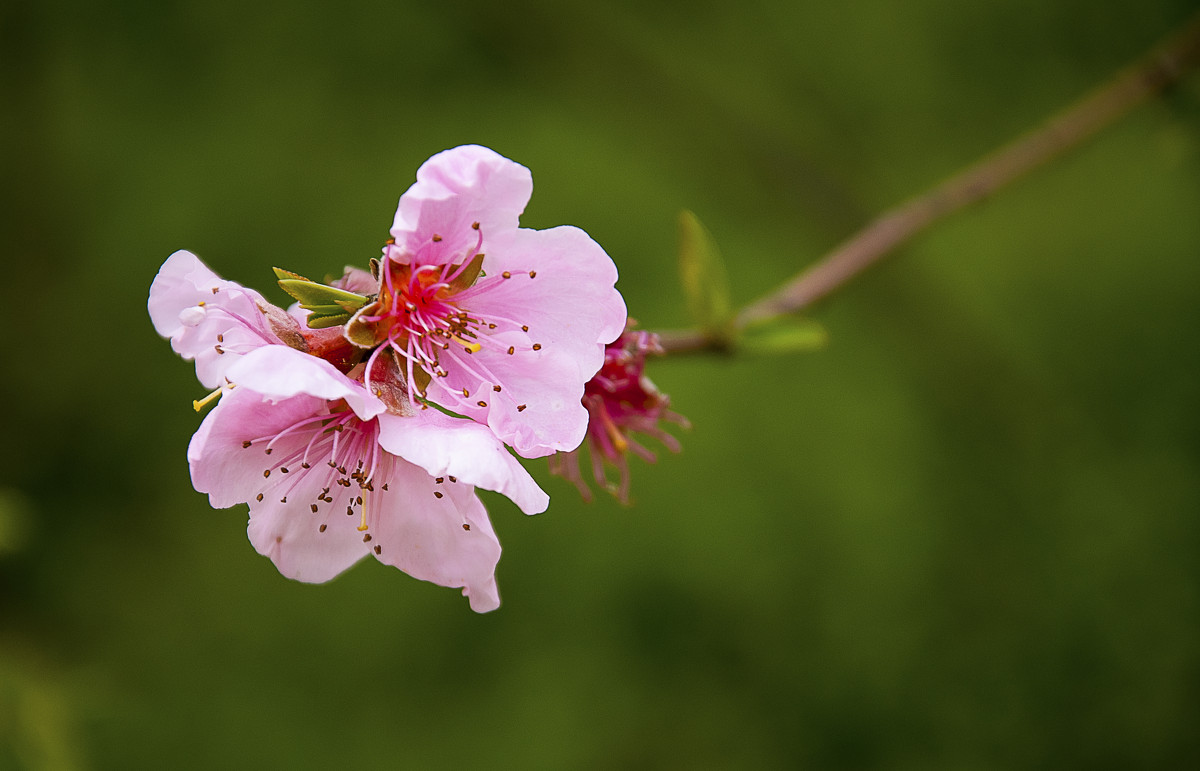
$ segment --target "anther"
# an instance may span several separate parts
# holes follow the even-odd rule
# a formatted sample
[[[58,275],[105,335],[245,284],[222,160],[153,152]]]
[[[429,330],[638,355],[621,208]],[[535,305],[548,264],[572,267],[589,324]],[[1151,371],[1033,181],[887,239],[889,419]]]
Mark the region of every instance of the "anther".
[[[269,478],[270,474],[270,470],[269,469],[265,470],[264,470],[263,474],[264,478]]]
[[[442,241],[442,237],[438,234],[434,234],[431,240],[436,243]]]
[[[529,330],[529,326],[523,324],[521,328],[523,332],[528,332]]]
[[[288,468],[284,467],[281,467],[280,469],[281,473],[288,473]]]
[[[285,496],[281,498],[280,502],[282,503],[286,503],[287,501],[287,500],[286,496]]]
[[[488,402],[481,400],[476,403],[480,407],[487,407],[487,403]]]
[[[536,271],[530,270],[528,276],[532,279],[536,277]]]
[[[219,288],[217,287],[213,287],[211,290],[212,294],[216,295],[219,291]]]
[[[528,406],[523,404],[517,406],[517,411],[519,412],[523,412],[527,407]]]
[[[434,496],[439,499],[443,498],[443,494],[439,491],[434,491]]]
[[[368,542],[372,540],[372,535],[368,533],[363,535],[363,541],[364,543]]]
[[[502,389],[500,385],[494,385],[493,387],[493,391],[496,392],[501,392]]]
[[[463,387],[462,391],[464,398],[469,398],[470,394],[467,388]]]
[[[536,343],[532,345],[532,350],[537,351],[541,350],[542,347],[540,343]]]
[[[481,227],[479,222],[473,222],[472,227],[472,229],[477,230]]]
[[[256,497],[257,502],[262,502],[264,498],[264,494],[263,493],[259,493]]]
[[[388,484],[386,483],[385,482],[382,486],[382,490],[384,491],[388,491]]]
[[[215,344],[214,349],[218,354],[224,354],[225,352],[220,345],[216,345]]]
[[[381,554],[381,546],[377,544],[374,548],[374,553],[377,555]]]
[[[242,444],[243,449],[244,448],[248,448],[252,446],[252,442],[249,440],[244,440]]]
[[[507,351],[508,356],[509,355],[513,355],[515,351],[515,347],[511,346],[510,346]]]
[[[218,333],[217,337],[216,338],[218,342],[219,343],[224,342],[223,334]]]
[[[325,532],[327,528],[327,524],[321,524],[319,528],[319,532]]]
[[[347,510],[346,512],[347,516],[353,516],[353,509],[351,506],[347,506]]]
[[[456,483],[458,479],[454,476],[448,476],[448,478],[451,483]]]
[[[511,278],[511,274],[509,271],[505,271],[501,274],[504,279],[508,279]]]
[[[436,478],[435,479],[435,483],[436,483],[440,484],[444,482],[444,477],[438,477]]]
[[[269,455],[273,452],[272,448],[269,448],[269,447],[265,449],[265,454],[268,455]]]
[[[310,508],[312,513],[316,513],[318,512],[318,508],[317,504],[310,504]]]
[[[462,528],[466,531],[470,531],[470,525],[467,523],[463,523]]]

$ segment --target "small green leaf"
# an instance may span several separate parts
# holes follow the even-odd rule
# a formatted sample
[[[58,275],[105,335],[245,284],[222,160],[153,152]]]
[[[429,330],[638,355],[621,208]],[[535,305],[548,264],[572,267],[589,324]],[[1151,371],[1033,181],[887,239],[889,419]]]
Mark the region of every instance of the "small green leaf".
[[[345,313],[339,313],[335,315],[323,315],[315,313],[311,313],[307,318],[306,323],[310,329],[322,329],[335,326],[340,326],[346,323],[351,317]]]
[[[299,302],[301,308],[311,312],[307,322],[309,328],[318,329],[343,324],[350,319],[352,315],[366,304],[369,298],[356,293],[315,282],[298,274],[279,268],[274,268],[280,287]]]
[[[693,212],[684,209],[679,215],[679,262],[681,278],[691,314],[696,323],[709,339],[729,342],[735,334],[732,326],[733,316],[729,296],[729,281],[724,262],[711,235]]]
[[[766,355],[813,351],[823,348],[828,344],[829,336],[827,330],[819,323],[808,319],[792,316],[782,316],[761,321],[746,328],[739,337],[739,347],[749,353]]]

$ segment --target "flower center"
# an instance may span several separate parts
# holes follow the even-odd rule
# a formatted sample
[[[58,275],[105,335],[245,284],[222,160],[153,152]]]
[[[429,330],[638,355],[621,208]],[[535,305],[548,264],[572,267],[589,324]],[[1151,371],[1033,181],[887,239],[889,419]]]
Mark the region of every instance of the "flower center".
[[[322,486],[309,507],[314,514],[340,500],[346,501],[346,516],[355,516],[356,508],[361,520],[357,529],[364,532],[370,528],[370,514],[379,504],[368,507],[372,497],[389,492],[386,482],[376,489],[375,478],[387,478],[395,459],[380,447],[378,440],[378,421],[362,421],[341,402],[332,402],[326,412],[300,420],[274,434],[242,441],[243,449],[257,449],[270,458],[264,465],[263,478],[270,479],[273,474],[289,475],[288,481],[270,485],[272,495],[280,495],[280,503],[287,503],[289,495],[302,483]],[[256,500],[261,503],[267,494],[265,490],[257,494]],[[364,541],[372,540],[369,534],[364,536]],[[320,528],[323,533],[326,527],[323,523]],[[335,487],[345,488],[334,492]]]
[[[500,380],[491,371],[483,357],[471,357],[479,352],[506,355],[542,350],[542,344],[528,342],[529,326],[521,321],[470,309],[474,301],[510,278],[536,278],[536,271],[515,274],[508,270],[494,277],[484,273],[483,235],[478,223],[473,224],[475,247],[456,255],[441,254],[442,237],[435,235],[412,255],[400,255],[399,248],[389,243],[381,269],[379,300],[356,320],[374,327],[366,338],[377,343],[367,362],[365,383],[370,389],[370,382],[379,372],[375,367],[377,357],[386,350],[392,351],[405,378],[409,400],[428,399],[430,386],[438,392],[434,400],[460,412],[488,406],[488,402],[461,385],[463,380],[478,382],[475,390],[501,391]],[[446,382],[453,372],[456,376],[453,387]]]
[[[372,528],[376,527],[381,516],[388,516],[388,497],[399,490],[389,490],[389,480],[395,483],[397,472],[405,462],[382,448],[379,442],[379,421],[359,419],[342,400],[327,403],[320,413],[302,418],[276,432],[242,441],[241,449],[252,456],[258,456],[263,465],[263,487],[250,505],[263,502],[269,496],[277,496],[280,504],[297,503],[296,497],[307,497],[319,533],[325,533],[331,524],[337,529],[341,515],[359,518],[356,527],[365,543],[373,542]],[[445,482],[458,483],[454,476],[435,478],[434,498],[442,501]],[[381,554],[383,546],[374,542],[372,549],[376,555]],[[414,505],[407,497],[403,505]]]

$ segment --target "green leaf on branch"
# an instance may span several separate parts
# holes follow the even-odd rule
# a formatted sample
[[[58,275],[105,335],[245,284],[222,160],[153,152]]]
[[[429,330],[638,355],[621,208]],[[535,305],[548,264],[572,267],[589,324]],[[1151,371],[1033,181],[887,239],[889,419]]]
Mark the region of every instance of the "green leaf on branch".
[[[814,351],[823,348],[828,344],[829,336],[824,326],[812,320],[794,316],[780,316],[755,323],[744,329],[739,339],[739,347],[747,353],[770,355]]]
[[[367,303],[369,298],[363,295],[315,282],[298,274],[279,268],[274,268],[280,287],[299,302],[301,308],[310,312],[307,323],[310,328],[317,329],[335,326],[346,323],[352,315]]]
[[[729,280],[723,259],[711,235],[692,211],[684,210],[679,215],[679,262],[681,278],[691,314],[696,324],[708,339],[725,343],[731,342],[736,334],[733,325],[734,317],[729,297]]]

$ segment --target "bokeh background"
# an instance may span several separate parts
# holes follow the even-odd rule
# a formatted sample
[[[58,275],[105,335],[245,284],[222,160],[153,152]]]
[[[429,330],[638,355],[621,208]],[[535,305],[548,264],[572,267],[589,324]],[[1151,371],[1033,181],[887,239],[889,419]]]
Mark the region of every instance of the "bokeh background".
[[[4,441],[0,447],[0,768],[1185,768],[1200,758],[1200,80],[1194,74],[1069,156],[923,235],[812,311],[832,337],[823,353],[777,357],[684,357],[656,362],[651,375],[694,424],[680,455],[635,468],[635,506],[583,502],[540,461],[527,464],[553,497],[549,512],[529,519],[494,494],[487,501],[505,550],[498,573],[504,605],[481,617],[459,595],[368,561],[323,587],[288,582],[245,541],[245,510],[212,510],[190,485],[184,456],[202,389],[148,323],[144,299],[159,264],[176,248],[191,248],[221,274],[286,300],[270,281],[273,264],[318,276],[377,255],[399,196],[427,156],[460,143],[481,142],[532,168],[536,187],[524,224],[583,226],[614,256],[631,312],[650,329],[688,324],[675,266],[677,211],[692,208],[728,257],[736,302],[761,296],[888,206],[924,189],[1083,94],[1191,14],[1195,3],[1153,0],[770,2],[362,2],[15,2],[0,7]]]

